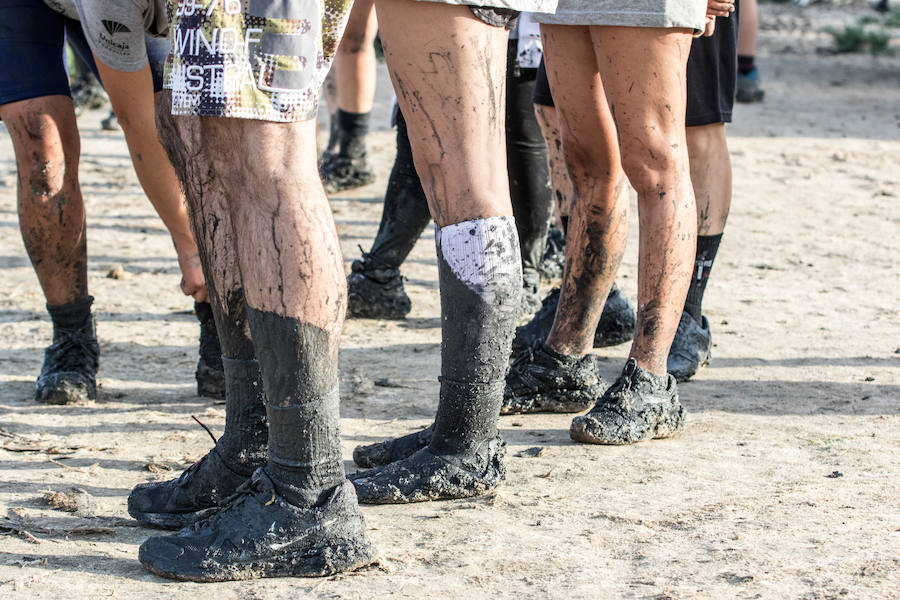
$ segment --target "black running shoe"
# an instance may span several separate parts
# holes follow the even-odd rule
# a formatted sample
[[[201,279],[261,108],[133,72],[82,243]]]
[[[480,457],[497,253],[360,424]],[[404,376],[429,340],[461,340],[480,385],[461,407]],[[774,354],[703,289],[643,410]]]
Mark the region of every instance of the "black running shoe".
[[[506,377],[506,383],[501,413],[505,415],[513,414],[547,412],[556,413],[571,413],[585,411],[594,404],[603,392],[606,386],[597,372],[593,356],[571,357],[559,354],[538,340],[534,346],[520,353],[512,363]]]
[[[369,167],[365,155],[353,158],[338,155],[334,155],[322,164],[320,172],[325,191],[330,194],[371,184],[375,181],[375,175]]]
[[[402,277],[399,270],[389,266],[367,253],[363,253],[363,258],[353,261],[348,281],[348,303],[347,316],[353,318],[363,318],[397,320],[403,320],[411,309],[411,302],[404,289]]]
[[[701,316],[701,323],[697,322],[686,310],[682,315],[667,359],[667,371],[679,382],[686,381],[696,374],[700,369],[709,363],[711,356],[711,334],[708,321],[705,316]]]
[[[41,372],[35,384],[35,400],[43,403],[60,405],[96,400],[96,374],[99,363],[99,345],[97,340],[94,319],[90,318],[83,328],[70,330],[58,327],[54,327],[54,342],[46,348]]]
[[[199,461],[186,470],[176,479],[166,481],[141,484],[132,489],[127,501],[128,513],[140,523],[168,529],[180,529],[208,515],[237,490],[240,485],[247,481],[248,476],[235,471],[225,464],[215,447]],[[251,469],[260,465],[248,465]]]
[[[547,239],[546,247],[542,261],[538,269],[542,277],[548,281],[558,280],[562,277],[565,261],[566,239],[561,229],[553,227],[549,229]]]
[[[207,582],[290,576],[324,576],[360,568],[375,562],[375,553],[365,533],[365,524],[357,503],[352,485],[345,483],[336,487],[322,507],[296,507],[278,494],[271,480],[260,468],[254,474],[223,506],[208,517],[171,535],[149,538],[139,548],[139,559],[146,569],[156,574],[175,579],[200,582]]]
[[[425,429],[402,436],[373,444],[356,446],[353,452],[354,463],[358,466],[365,469],[386,465],[407,458],[419,450],[429,445],[433,431],[433,424]]]
[[[199,321],[200,325],[199,358],[195,374],[198,396],[216,399],[225,399],[225,378],[222,360],[222,352],[210,303],[204,302],[195,304],[195,313]]]
[[[638,367],[634,359],[629,359],[620,377],[604,394],[594,407],[587,414],[574,418],[570,428],[570,436],[574,441],[597,444],[620,445],[632,444],[644,440],[671,436],[684,425],[684,409],[679,401],[675,379],[671,375],[657,376]]]
[[[505,477],[506,470],[502,458],[505,453],[505,443],[498,437],[482,444],[474,452],[457,455],[435,455],[428,446],[416,452],[409,457],[375,469],[358,472],[348,476],[355,487],[361,504],[395,504],[464,498],[483,495],[498,485]]]
[[[601,348],[620,344],[633,339],[636,318],[634,309],[626,296],[614,283],[603,309],[594,338],[593,348]],[[527,324],[517,327],[511,350],[514,355],[530,347],[537,341],[545,341],[552,327],[559,301],[560,288],[553,288],[549,294],[543,299],[541,308]]]

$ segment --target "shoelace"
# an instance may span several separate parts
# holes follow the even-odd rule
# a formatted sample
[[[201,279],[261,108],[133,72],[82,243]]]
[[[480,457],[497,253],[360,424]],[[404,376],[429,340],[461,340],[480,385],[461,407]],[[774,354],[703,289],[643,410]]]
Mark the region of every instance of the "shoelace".
[[[253,476],[238,487],[233,494],[225,498],[218,507],[212,509],[207,517],[195,522],[190,525],[191,531],[200,531],[214,525],[222,516],[227,510],[237,505],[247,498],[263,490],[263,482],[261,478]],[[276,498],[275,489],[270,484],[271,492],[271,499],[265,504],[268,505],[274,502]]]
[[[210,454],[206,454],[199,460],[194,463],[183,472],[176,482],[176,483],[180,488],[188,484],[197,470]],[[209,434],[213,441],[214,447],[217,442],[217,439],[208,427],[204,424],[195,416],[191,415],[192,418]]]
[[[47,349],[47,363],[55,366],[58,370],[67,371],[72,371],[91,376],[95,370],[99,357],[99,348],[95,338],[83,329],[65,329],[59,328],[55,332],[59,338]]]

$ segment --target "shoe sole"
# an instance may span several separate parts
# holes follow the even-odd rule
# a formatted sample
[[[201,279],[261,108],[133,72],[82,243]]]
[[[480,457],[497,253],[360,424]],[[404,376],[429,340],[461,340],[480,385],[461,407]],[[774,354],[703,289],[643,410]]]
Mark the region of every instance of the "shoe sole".
[[[630,445],[652,439],[661,439],[671,437],[683,428],[685,417],[685,411],[683,406],[679,401],[677,405],[664,419],[659,419],[652,429],[653,434],[639,439],[626,439],[600,438],[595,436],[581,426],[577,426],[574,420],[570,427],[570,438],[576,442],[600,445]]]
[[[34,398],[36,402],[52,405],[84,404],[92,402],[96,400],[96,390],[73,389],[67,386],[62,389],[58,388],[39,392],[36,392]]]
[[[604,392],[599,386],[593,386],[584,390],[557,390],[550,393],[516,397],[510,400],[504,399],[500,413],[502,415],[510,415],[540,413],[576,413],[585,411],[592,407],[597,400]]]
[[[315,553],[298,552],[281,555],[265,561],[255,560],[230,565],[217,573],[192,572],[188,573],[165,570],[145,561],[142,547],[139,553],[139,560],[148,571],[161,576],[179,580],[205,583],[280,577],[322,577],[344,572],[355,571],[373,564],[378,560],[370,544],[336,543],[317,548]]]

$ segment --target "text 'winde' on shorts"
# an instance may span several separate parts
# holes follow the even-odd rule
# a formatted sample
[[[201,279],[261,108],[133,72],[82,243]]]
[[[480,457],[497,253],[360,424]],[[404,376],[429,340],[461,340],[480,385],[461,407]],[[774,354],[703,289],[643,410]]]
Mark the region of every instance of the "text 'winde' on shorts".
[[[172,114],[254,119],[281,122],[303,121],[315,117],[320,89],[334,56],[349,14],[352,0],[169,0],[168,11],[172,51],[166,66],[166,87],[172,90]]]

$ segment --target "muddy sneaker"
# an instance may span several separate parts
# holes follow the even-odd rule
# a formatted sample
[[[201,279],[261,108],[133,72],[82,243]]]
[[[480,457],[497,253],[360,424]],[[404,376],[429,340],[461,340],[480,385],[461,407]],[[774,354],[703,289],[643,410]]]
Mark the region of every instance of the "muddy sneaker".
[[[523,271],[523,288],[521,300],[521,310],[520,314],[523,319],[532,317],[542,306],[542,301],[540,295],[540,274],[534,269],[525,268]]]
[[[505,477],[506,470],[501,458],[505,453],[505,443],[498,437],[482,444],[475,452],[456,455],[435,455],[428,446],[416,452],[409,457],[379,468],[355,473],[347,477],[354,483],[360,503],[377,504],[395,504],[464,498],[483,495],[498,485]]]
[[[682,428],[684,420],[684,409],[678,398],[675,379],[671,376],[657,376],[638,367],[634,359],[629,359],[620,377],[604,394],[597,403],[587,414],[574,418],[570,428],[570,436],[574,441],[587,443],[617,445],[633,444],[647,439],[668,437]]]
[[[507,375],[501,414],[505,415],[538,412],[571,413],[584,411],[591,407],[602,394],[606,386],[596,371],[594,359],[589,355],[581,357],[572,357],[560,354],[547,347],[543,342],[537,341],[534,346],[519,354],[511,365]]]
[[[399,270],[381,262],[369,254],[363,252],[363,258],[353,261],[348,281],[348,303],[347,316],[353,318],[362,318],[400,320],[404,319],[411,309],[411,302],[404,289],[402,277]]]
[[[700,324],[687,312],[683,312],[667,360],[667,370],[679,383],[688,380],[700,369],[709,363],[711,356],[711,334],[708,321],[705,316],[701,316]]]
[[[94,319],[89,317],[88,322],[79,329],[67,329],[60,327],[54,327],[54,342],[45,350],[43,366],[35,384],[35,400],[43,403],[60,405],[96,400],[96,374],[99,363],[99,346],[96,336]]]
[[[547,239],[544,255],[541,263],[538,269],[542,278],[548,281],[557,280],[562,277],[565,260],[566,239],[561,229],[553,227],[549,229]]]
[[[359,187],[373,183],[375,179],[375,175],[371,170],[367,162],[365,155],[353,158],[338,155],[334,155],[321,166],[320,173],[325,191],[330,194]]]
[[[353,460],[356,465],[365,469],[386,465],[407,458],[419,450],[429,445],[433,431],[433,424],[425,429],[402,436],[373,444],[356,446],[353,452]]]
[[[375,562],[375,553],[365,534],[365,524],[357,503],[352,485],[345,483],[336,487],[321,507],[300,507],[287,502],[276,490],[272,481],[261,468],[226,503],[208,517],[171,535],[149,538],[139,548],[139,560],[147,570],[162,576],[188,581],[207,582],[290,576],[324,576],[360,568]]]
[[[222,352],[215,325],[211,305],[206,302],[201,303],[195,303],[195,313],[200,324],[199,358],[195,375],[198,396],[216,399],[225,399],[225,379],[222,361]]]
[[[114,111],[111,110],[107,116],[101,120],[101,129],[108,131],[114,131],[120,128],[117,117]]]
[[[168,529],[180,529],[208,515],[220,505],[225,499],[234,494],[238,487],[248,479],[247,475],[236,472],[226,465],[214,447],[209,453],[182,473],[177,479],[166,481],[141,484],[132,489],[127,501],[128,513],[140,523]]]
[[[634,309],[625,294],[614,284],[605,303],[594,338],[593,347],[598,348],[621,344],[633,338],[636,319]],[[552,327],[559,301],[560,288],[553,288],[543,301],[540,309],[528,323],[517,328],[512,345],[512,351],[514,355],[530,347],[537,341],[545,341]]]
[[[758,70],[755,68],[747,74],[738,73],[737,78],[736,102],[749,103],[762,102],[766,93],[760,88]]]

